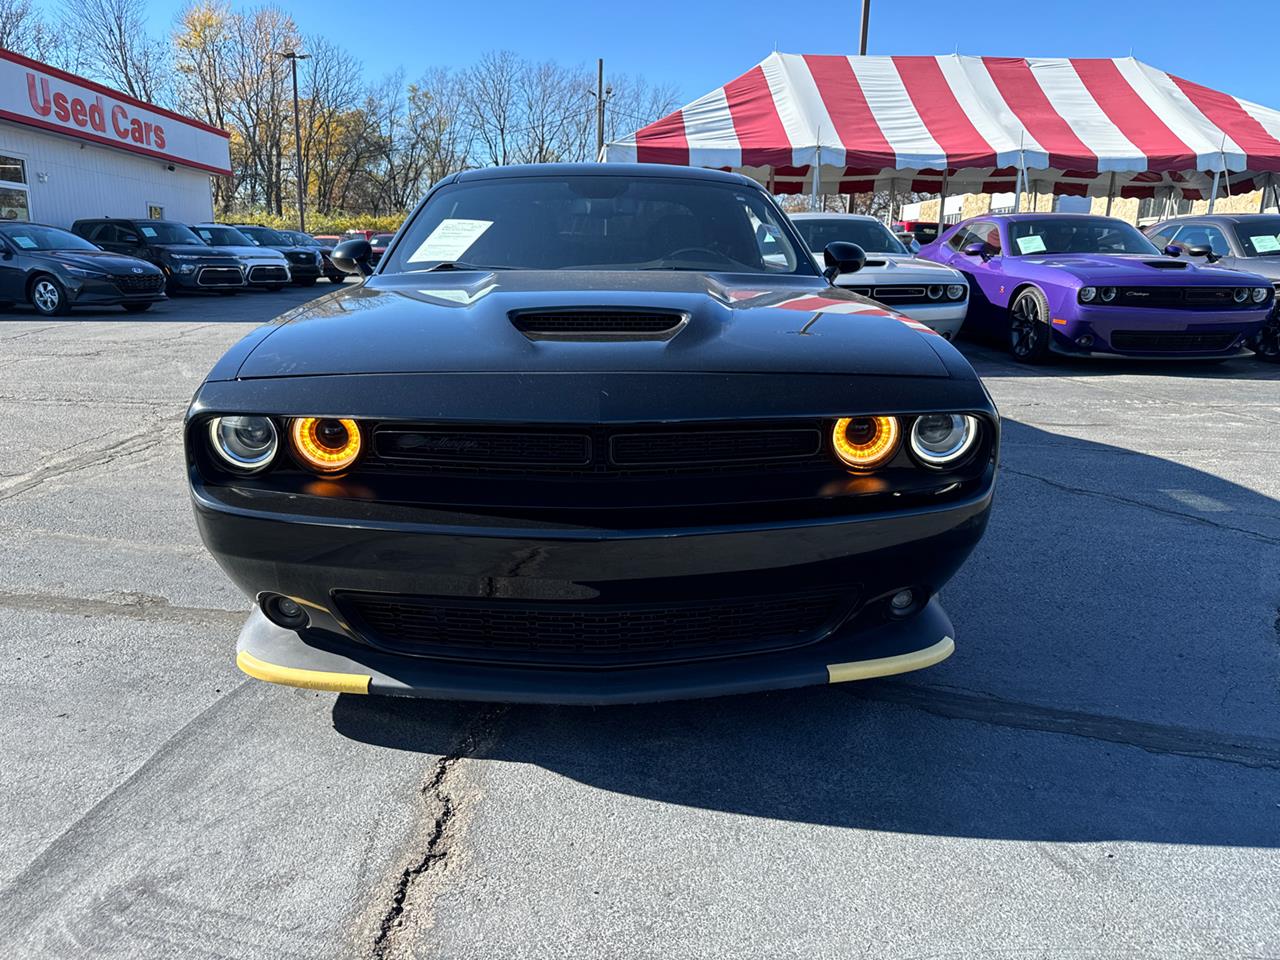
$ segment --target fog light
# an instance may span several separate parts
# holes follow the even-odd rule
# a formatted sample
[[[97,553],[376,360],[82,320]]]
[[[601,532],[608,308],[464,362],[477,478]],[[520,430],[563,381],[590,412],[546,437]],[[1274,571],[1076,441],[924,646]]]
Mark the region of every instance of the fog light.
[[[1086,348],[1091,347],[1094,342],[1094,338],[1090,335],[1086,334],[1077,338],[1076,343],[1080,346]]]
[[[289,630],[297,630],[306,627],[309,622],[308,614],[298,603],[287,597],[276,594],[264,594],[259,602],[264,615],[276,625]]]
[[[913,610],[916,604],[914,591],[909,589],[899,591],[892,596],[890,600],[890,605],[891,613],[896,616],[905,616]]]

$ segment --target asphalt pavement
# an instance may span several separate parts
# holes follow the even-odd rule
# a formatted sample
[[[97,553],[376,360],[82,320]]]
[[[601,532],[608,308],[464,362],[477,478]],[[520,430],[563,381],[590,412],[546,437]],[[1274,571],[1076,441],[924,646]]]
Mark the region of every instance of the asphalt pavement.
[[[989,534],[942,597],[956,625],[957,654],[936,668],[896,679],[708,701],[618,708],[492,707],[336,695],[262,685],[235,670],[233,642],[248,605],[199,545],[184,483],[179,421],[192,392],[223,349],[276,313],[331,290],[323,283],[312,289],[171,301],[140,317],[109,310],[49,320],[19,309],[0,316],[0,827],[0,955],[9,958],[791,958],[1280,958],[1280,369],[1241,359],[1218,365],[1072,363],[1021,368],[988,346],[963,343],[1006,418],[1001,475]]]

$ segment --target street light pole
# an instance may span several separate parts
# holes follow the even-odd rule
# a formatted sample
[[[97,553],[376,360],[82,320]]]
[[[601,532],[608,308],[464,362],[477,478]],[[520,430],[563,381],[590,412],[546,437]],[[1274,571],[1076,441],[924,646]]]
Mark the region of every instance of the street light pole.
[[[871,0],[862,0],[861,9],[860,39],[859,50],[859,55],[865,56],[867,53],[869,22]]]
[[[597,80],[597,87],[595,92],[596,104],[596,125],[597,129],[596,144],[596,160],[600,161],[602,157],[605,134],[605,104],[612,94],[611,87],[606,88],[604,84],[603,59],[599,58],[597,62],[598,69]]]
[[[297,74],[297,62],[301,59],[311,59],[309,55],[292,50],[275,54],[290,61],[292,78],[295,137],[295,169],[297,188],[299,231],[306,233],[304,208],[305,202],[305,185],[303,175],[301,147],[300,117]]]

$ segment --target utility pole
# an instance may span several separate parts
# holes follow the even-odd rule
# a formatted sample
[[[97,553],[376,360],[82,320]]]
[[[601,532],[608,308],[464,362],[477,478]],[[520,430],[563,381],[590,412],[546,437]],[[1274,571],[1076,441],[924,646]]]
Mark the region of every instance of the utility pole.
[[[291,62],[295,135],[295,166],[297,189],[299,231],[306,233],[304,208],[305,202],[305,185],[303,175],[301,147],[300,118],[297,73],[297,63],[299,59],[311,59],[309,55],[293,50],[274,54]]]
[[[607,100],[612,94],[611,86],[606,88],[604,84],[603,59],[599,58],[597,62],[598,69],[597,82],[597,87],[594,95],[596,99],[596,126],[597,130],[596,143],[596,158],[598,162],[601,158],[603,150],[605,133],[605,105]]]
[[[862,0],[861,7],[860,41],[859,48],[859,55],[865,56],[867,53],[869,22],[871,0]]]

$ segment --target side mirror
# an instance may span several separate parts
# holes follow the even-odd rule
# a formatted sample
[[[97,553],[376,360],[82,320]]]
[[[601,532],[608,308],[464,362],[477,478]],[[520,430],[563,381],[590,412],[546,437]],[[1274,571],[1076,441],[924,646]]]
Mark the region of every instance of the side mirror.
[[[1166,255],[1172,257],[1179,257],[1183,255],[1185,251],[1181,245],[1176,243],[1169,243],[1164,247],[1162,252]]]
[[[373,271],[370,261],[372,254],[372,247],[368,240],[362,237],[343,241],[335,246],[330,256],[330,260],[337,269],[348,274],[359,274],[365,276],[371,275]]]
[[[825,246],[823,256],[826,269],[822,272],[829,282],[834,281],[837,276],[844,274],[857,272],[864,266],[866,258],[864,250],[856,244],[844,241],[832,241]]]
[[[962,255],[973,257],[981,257],[985,260],[988,259],[988,249],[986,243],[976,241],[965,245],[961,250]]]
[[[1210,246],[1206,244],[1198,244],[1194,245],[1189,245],[1184,249],[1189,257],[1203,258],[1209,263],[1213,263],[1221,259],[1219,255],[1215,254]]]

